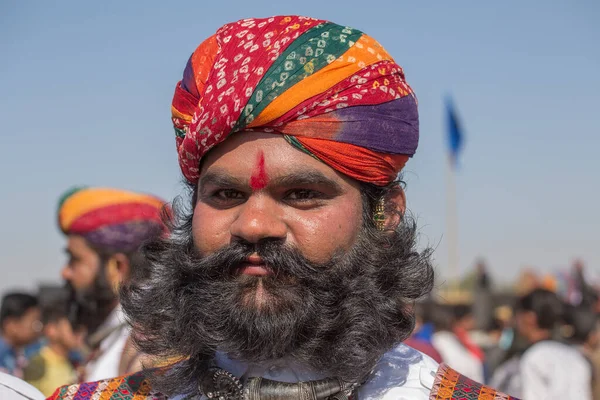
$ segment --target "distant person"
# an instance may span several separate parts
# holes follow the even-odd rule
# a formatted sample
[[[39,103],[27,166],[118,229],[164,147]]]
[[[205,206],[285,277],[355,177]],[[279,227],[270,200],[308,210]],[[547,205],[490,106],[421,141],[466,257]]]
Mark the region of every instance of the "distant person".
[[[580,349],[584,355],[589,356],[600,346],[600,327],[598,317],[592,310],[578,307],[570,307],[565,314],[565,322],[570,329],[570,333],[567,337],[568,341],[580,348]]]
[[[44,333],[48,343],[40,350],[39,354],[31,359],[24,372],[24,379],[40,390],[46,396],[50,396],[57,387],[77,382],[77,374],[74,366],[69,358],[71,352],[81,349],[83,344],[83,331],[68,319],[68,310],[66,302],[59,301],[50,305],[43,310]]]
[[[490,375],[489,385],[496,387],[503,392],[516,397],[521,397],[522,387],[520,368],[520,361],[522,356],[530,345],[529,341],[522,336],[515,327],[514,316],[514,312],[505,305],[497,310],[497,315],[505,327],[499,341],[498,346],[494,351],[486,354],[486,364]]]
[[[592,286],[589,285],[586,279],[585,266],[582,260],[575,260],[573,267],[573,275],[576,293],[571,300],[581,308],[592,310],[595,309],[598,302],[598,295]]]
[[[130,329],[125,321],[119,302],[117,291],[120,284],[131,279],[144,279],[143,259],[137,251],[143,242],[163,232],[161,213],[164,201],[154,196],[115,189],[101,188],[75,188],[63,195],[59,204],[58,219],[61,229],[67,237],[66,251],[69,259],[62,271],[62,276],[69,284],[77,303],[87,311],[81,314],[88,315],[85,324],[90,334],[87,340],[93,351],[86,364],[83,379],[98,380],[116,376],[141,369],[138,353],[129,343]],[[121,361],[126,356],[130,361],[124,366]]]
[[[15,293],[6,294],[2,299],[0,310],[0,371],[21,378],[23,377],[23,370],[26,366],[27,360],[24,352],[24,348],[38,339],[42,329],[41,316],[37,298],[35,296],[25,293]]]
[[[409,338],[404,341],[405,344],[429,356],[437,362],[442,364],[443,360],[440,354],[431,343],[431,337],[427,340],[423,335],[419,335],[425,326],[426,331],[428,329],[425,324],[427,323],[425,315],[426,315],[425,308],[431,304],[416,303],[414,308],[415,316],[415,326],[413,332]]]
[[[484,346],[482,346],[485,356],[486,373],[490,374],[501,364],[505,356],[506,350],[503,346],[505,338],[509,330],[504,325],[502,321],[494,317],[491,324],[485,333],[485,341]]]
[[[483,363],[484,358],[484,351],[471,339],[470,334],[476,329],[476,323],[473,312],[473,308],[469,305],[463,304],[465,305],[456,305],[453,309],[454,318],[453,325],[453,331],[463,346],[475,357]]]
[[[487,331],[493,323],[493,302],[491,289],[492,285],[491,279],[485,260],[481,259],[477,261],[475,273],[474,298],[472,309],[472,311],[475,323],[475,328],[482,331]]]
[[[531,345],[521,358],[520,369],[522,384],[522,400],[563,400],[567,399],[580,400],[592,400],[592,376],[591,365],[579,351],[576,347],[553,339],[553,335],[561,322],[563,306],[560,300],[553,292],[543,289],[536,289],[519,300],[517,305],[516,322],[518,331]]]
[[[435,311],[434,322],[436,331],[433,336],[432,342],[444,361],[458,372],[476,381],[484,381],[484,376],[483,353],[471,340],[468,332],[474,328],[474,319],[469,307],[465,305],[452,306],[446,305],[440,305]]]
[[[575,345],[579,349],[590,364],[592,369],[592,376],[593,396],[594,400],[600,400],[600,325],[598,316],[591,309],[578,307],[571,307],[565,315],[565,321],[571,329],[568,339],[571,344]]]

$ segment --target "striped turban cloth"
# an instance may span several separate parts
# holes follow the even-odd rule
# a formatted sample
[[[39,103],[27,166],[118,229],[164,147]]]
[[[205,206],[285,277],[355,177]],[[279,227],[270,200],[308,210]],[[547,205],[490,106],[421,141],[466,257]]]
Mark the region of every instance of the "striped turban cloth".
[[[117,189],[77,187],[68,191],[59,199],[58,220],[60,228],[65,235],[81,235],[94,248],[105,251],[126,253],[136,251],[144,241],[160,234],[164,231],[164,226],[161,220],[161,213],[165,202],[157,197]]]
[[[281,134],[292,145],[322,161],[338,171],[360,181],[382,186],[394,180],[407,161],[416,151],[419,135],[417,101],[412,90],[405,81],[403,70],[377,41],[360,31],[322,20],[297,16],[279,16],[266,19],[247,19],[225,25],[198,47],[189,58],[181,81],[177,84],[172,104],[172,119],[175,130],[180,166],[186,179],[192,183],[197,183],[201,159],[210,150],[235,132],[260,131]]]

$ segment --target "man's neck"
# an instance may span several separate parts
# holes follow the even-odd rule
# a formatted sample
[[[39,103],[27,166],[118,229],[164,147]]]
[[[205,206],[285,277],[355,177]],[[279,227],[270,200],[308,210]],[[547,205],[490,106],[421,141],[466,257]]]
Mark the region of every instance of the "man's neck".
[[[534,329],[536,330],[532,330],[529,334],[529,341],[533,344],[534,344],[541,341],[548,340],[552,337],[550,331],[546,330],[538,329]]]

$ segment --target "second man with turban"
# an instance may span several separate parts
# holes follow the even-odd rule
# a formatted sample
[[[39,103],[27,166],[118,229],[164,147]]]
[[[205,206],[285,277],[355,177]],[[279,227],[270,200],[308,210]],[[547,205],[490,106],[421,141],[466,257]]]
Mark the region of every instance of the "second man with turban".
[[[165,202],[155,196],[108,188],[77,187],[66,192],[60,200],[58,215],[59,225],[67,240],[66,249],[68,260],[62,271],[62,276],[70,287],[77,305],[78,322],[86,327],[89,333],[88,342],[92,351],[85,364],[85,372],[82,378],[88,380],[99,380],[141,369],[139,354],[131,342],[130,329],[125,320],[117,295],[119,285],[133,279],[141,281],[145,278],[144,261],[138,251],[144,241],[160,236],[164,230],[160,215]]]

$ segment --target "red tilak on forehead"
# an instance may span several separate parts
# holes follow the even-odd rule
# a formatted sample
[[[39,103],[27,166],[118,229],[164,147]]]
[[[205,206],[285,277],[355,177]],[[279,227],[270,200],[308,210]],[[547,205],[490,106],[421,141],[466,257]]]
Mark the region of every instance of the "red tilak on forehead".
[[[268,180],[268,176],[265,169],[265,160],[264,155],[262,151],[260,151],[257,158],[257,163],[252,173],[250,180],[250,185],[253,190],[259,190],[263,189],[267,186]]]

